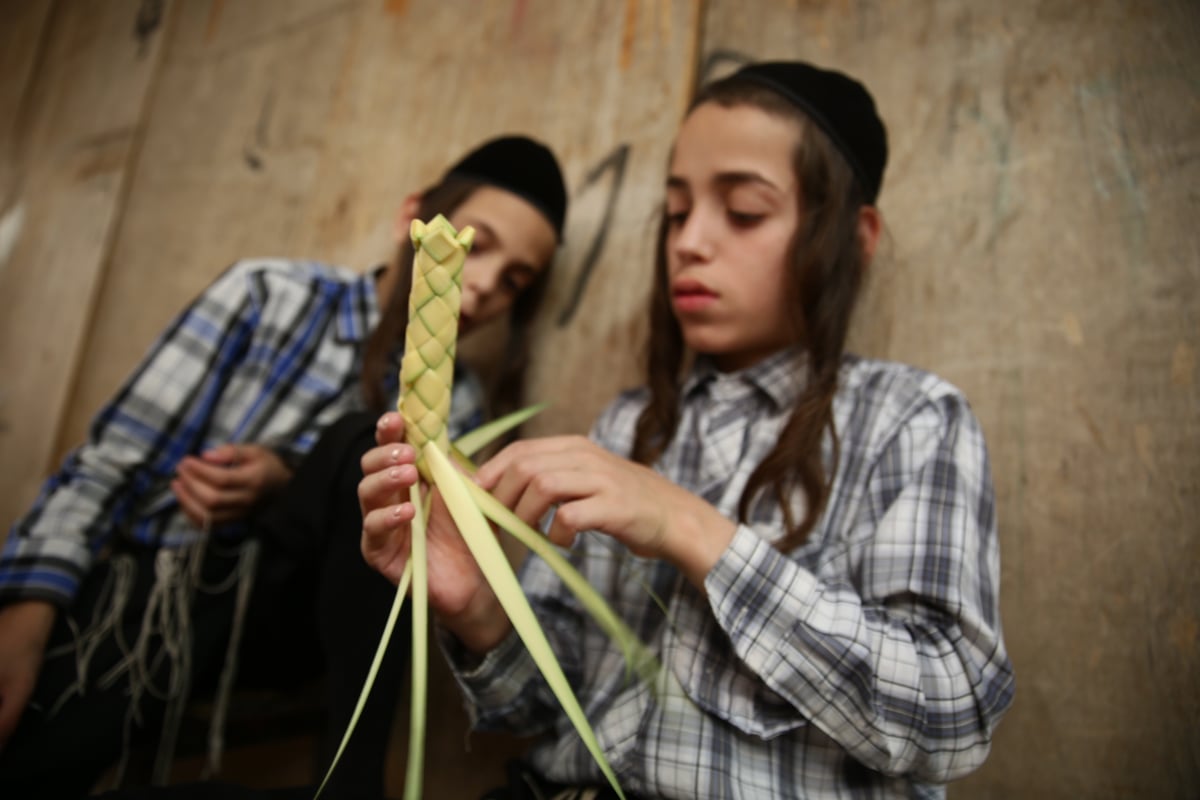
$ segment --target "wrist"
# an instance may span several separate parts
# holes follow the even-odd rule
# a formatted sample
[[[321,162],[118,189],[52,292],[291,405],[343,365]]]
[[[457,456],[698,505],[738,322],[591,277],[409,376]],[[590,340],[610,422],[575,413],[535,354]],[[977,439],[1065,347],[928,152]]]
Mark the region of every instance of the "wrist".
[[[481,592],[484,597],[479,597],[471,602],[465,610],[452,616],[439,615],[439,623],[455,636],[466,649],[477,655],[482,656],[496,647],[506,638],[512,627],[507,615],[491,591]]]
[[[705,579],[721,558],[736,534],[738,524],[725,517],[705,502],[702,508],[694,509],[677,515],[672,528],[666,559],[674,564],[692,584],[703,591]]]
[[[44,648],[50,637],[58,612],[57,607],[51,602],[39,599],[18,600],[0,609],[0,620],[4,620],[6,630],[17,629],[22,630],[29,640]]]
[[[277,459],[280,465],[286,470],[288,474],[294,473],[304,459],[305,454],[297,451],[288,445],[275,445],[265,449]]]

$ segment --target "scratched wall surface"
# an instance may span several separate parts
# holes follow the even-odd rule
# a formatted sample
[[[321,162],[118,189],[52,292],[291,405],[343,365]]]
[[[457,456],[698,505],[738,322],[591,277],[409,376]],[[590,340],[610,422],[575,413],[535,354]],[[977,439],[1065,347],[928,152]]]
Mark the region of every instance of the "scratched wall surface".
[[[559,15],[535,3],[490,4],[469,15],[462,4],[307,1],[278,7],[184,2],[172,20],[173,34],[162,65],[137,170],[60,446],[80,439],[91,411],[108,396],[136,356],[176,309],[237,256],[269,254],[322,258],[362,269],[391,255],[393,217],[405,193],[427,185],[448,162],[487,136],[514,130],[533,132],[559,151],[576,200],[541,331],[549,341],[531,379],[531,394],[556,404],[539,424],[545,429],[585,429],[621,375],[631,381],[624,352],[636,337],[640,306],[624,309],[627,294],[637,296],[640,281],[594,280],[594,246],[617,263],[642,261],[661,163],[690,78],[698,13],[691,2],[646,4],[642,13],[615,14],[611,3],[591,2]],[[577,314],[576,295],[591,313]],[[132,320],[126,310],[135,305],[144,309]],[[562,396],[562,387],[571,387],[580,397]]]
[[[1190,2],[1015,0],[1011,2],[721,2],[708,3],[703,52],[707,69],[722,70],[741,55],[810,58],[856,73],[873,89],[890,128],[892,155],[881,201],[892,240],[854,334],[858,349],[930,368],[964,388],[982,421],[992,450],[1002,538],[1002,604],[1008,644],[1017,669],[1017,698],[985,767],[950,793],[957,797],[1194,797],[1200,774],[1198,614],[1200,610],[1200,395],[1194,373],[1200,334],[1200,244],[1195,225],[1200,203],[1200,7]]]
[[[881,202],[891,234],[853,334],[857,350],[932,368],[966,390],[991,442],[1002,530],[1004,619],[1019,692],[985,768],[951,790],[955,797],[1185,797],[1200,780],[1199,560],[1200,410],[1195,366],[1200,337],[1200,197],[1200,9],[1190,0],[1014,0],[1004,4],[974,0],[635,0],[560,4],[537,0],[482,4],[425,0],[302,0],[244,3],[209,0],[124,0],[105,4],[3,2],[0,6],[0,469],[0,521],[26,505],[55,456],[81,439],[88,420],[175,312],[235,258],[251,255],[311,256],[365,269],[390,254],[392,215],[406,192],[432,181],[441,165],[489,134],[519,129],[535,133],[559,150],[573,197],[567,239],[542,316],[528,394],[556,405],[533,425],[535,432],[582,431],[615,390],[635,379],[653,216],[670,140],[694,78],[720,74],[748,57],[804,57],[846,69],[870,84],[890,125],[892,156]],[[461,752],[461,728],[444,725],[430,743],[432,780],[450,797],[494,773],[505,743],[474,742],[472,774],[452,766]],[[486,359],[487,336],[463,348]],[[453,704],[453,688],[442,680],[435,696]]]
[[[0,220],[0,294],[5,306],[0,318],[0,518],[4,525],[32,499],[51,459],[58,422],[68,405],[68,387],[82,351],[95,294],[120,212],[147,94],[159,56],[158,16],[144,13],[136,0],[99,4],[3,3],[0,27]]]
[[[114,27],[86,33],[74,3],[47,3],[42,17],[27,10],[5,16],[29,31],[10,38],[31,43],[25,60],[37,102],[54,107],[60,93],[95,89],[72,69],[100,71],[91,82],[146,96],[142,115],[112,123],[137,143],[133,159],[119,164],[123,184],[106,240],[94,242],[89,261],[76,265],[95,286],[73,298],[61,313],[77,316],[80,333],[58,349],[74,359],[42,389],[15,395],[12,414],[46,449],[33,455],[0,445],[5,464],[18,479],[4,484],[8,519],[27,504],[50,463],[84,437],[87,424],[175,313],[236,258],[259,255],[317,258],[364,270],[392,256],[394,215],[406,194],[429,184],[452,159],[489,136],[512,131],[532,132],[560,153],[573,199],[566,240],[550,288],[529,395],[554,402],[540,429],[583,431],[605,402],[635,375],[628,351],[639,339],[649,246],[665,155],[695,70],[700,8],[694,0],[616,3],[598,0],[560,4],[531,0],[495,3],[384,0],[277,0],[259,3],[145,0],[106,10]],[[492,753],[494,770],[477,761],[470,772],[455,767],[463,752],[462,720],[448,709],[430,740],[431,796],[471,796],[500,773],[501,743],[473,744],[476,756]],[[98,65],[67,58],[52,76],[39,73],[59,63],[35,40],[42,27],[54,38],[75,37],[96,52],[115,51]],[[26,292],[49,292],[55,285],[38,279],[39,264],[18,252],[12,262]],[[142,52],[148,41],[156,47],[150,81],[140,82],[120,56]],[[57,335],[41,303],[23,304],[31,318],[11,330]],[[1,79],[0,109],[20,100],[27,82]],[[15,349],[7,363],[31,371],[40,361]],[[90,133],[65,120],[60,135],[71,144]],[[65,406],[61,414],[37,414],[48,396]],[[441,677],[434,694],[452,704],[453,687]],[[29,164],[53,167],[51,155],[33,154]],[[61,214],[52,221],[59,235],[71,219]],[[490,353],[484,340],[472,346],[481,359]],[[403,746],[393,774],[403,776]]]

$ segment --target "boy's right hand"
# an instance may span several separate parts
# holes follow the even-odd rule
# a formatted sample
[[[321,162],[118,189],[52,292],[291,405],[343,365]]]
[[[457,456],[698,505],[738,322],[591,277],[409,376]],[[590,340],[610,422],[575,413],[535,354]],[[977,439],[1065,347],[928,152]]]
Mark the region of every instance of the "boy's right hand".
[[[15,729],[32,695],[44,657],[45,648],[54,624],[56,609],[52,604],[38,600],[18,601],[0,609],[0,750],[2,750]]]
[[[200,529],[206,530],[211,526],[244,519],[263,499],[281,489],[291,479],[292,471],[275,452],[261,445],[229,443],[215,447],[195,456],[186,456],[180,461],[170,486],[186,516]]]
[[[416,509],[408,498],[413,487],[419,488],[419,474],[415,465],[416,451],[404,441],[404,425],[402,417],[396,412],[381,416],[376,429],[377,446],[369,451],[360,459],[363,477],[359,484],[358,492],[363,520],[362,552],[368,564],[395,584],[399,583],[408,560],[410,527]]]
[[[387,413],[379,420],[376,433],[377,446],[362,457],[363,476],[358,491],[363,519],[362,552],[367,563],[394,583],[398,583],[408,562],[411,544],[411,522],[416,511],[409,499],[409,491],[419,487],[414,449],[403,442],[404,425],[399,413]],[[511,625],[458,530],[438,492],[432,491],[428,496],[429,513],[427,541],[428,595],[431,608],[441,623],[474,652],[483,653],[495,646],[507,635]]]

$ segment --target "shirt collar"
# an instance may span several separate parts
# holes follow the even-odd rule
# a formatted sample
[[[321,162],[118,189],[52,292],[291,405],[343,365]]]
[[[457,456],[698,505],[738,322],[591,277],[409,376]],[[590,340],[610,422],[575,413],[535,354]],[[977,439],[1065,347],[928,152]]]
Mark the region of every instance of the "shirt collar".
[[[751,366],[739,371],[724,373],[719,370],[711,357],[704,355],[698,356],[683,385],[683,396],[689,399],[701,389],[705,389],[716,398],[722,400],[736,400],[754,393],[762,395],[778,410],[793,407],[808,380],[808,361],[806,353],[800,347],[790,347],[776,352]]]
[[[337,314],[337,330],[339,340],[347,342],[363,342],[377,324],[381,314],[376,289],[377,269],[373,269],[362,275],[342,291]]]

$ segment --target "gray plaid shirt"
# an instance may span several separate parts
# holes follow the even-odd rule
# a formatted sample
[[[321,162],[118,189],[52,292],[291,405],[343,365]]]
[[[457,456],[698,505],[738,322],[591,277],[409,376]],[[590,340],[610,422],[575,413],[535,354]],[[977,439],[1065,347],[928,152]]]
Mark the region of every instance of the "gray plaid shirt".
[[[603,534],[581,535],[571,552],[572,560],[661,659],[669,677],[659,688],[627,681],[620,653],[540,559],[529,558],[522,571],[523,585],[625,791],[662,798],[943,797],[943,783],[979,767],[989,750],[993,730],[1012,700],[1014,684],[998,618],[999,560],[989,465],[981,429],[960,392],[937,377],[907,366],[848,357],[843,367],[834,411],[842,450],[828,506],[804,546],[784,554],[770,545],[783,534],[783,509],[762,496],[705,582],[706,597],[668,563],[636,558]],[[787,351],[737,374],[721,374],[702,362],[686,384],[679,432],[655,468],[736,520],[737,502],[751,472],[774,445],[802,386],[804,363]],[[514,633],[471,670],[458,666],[480,728],[544,733],[530,756],[547,778],[576,785],[604,781]],[[629,454],[646,393],[626,392],[602,415],[591,435],[614,453]],[[797,520],[803,516],[803,495],[792,497]],[[650,591],[668,606],[665,615]]]

